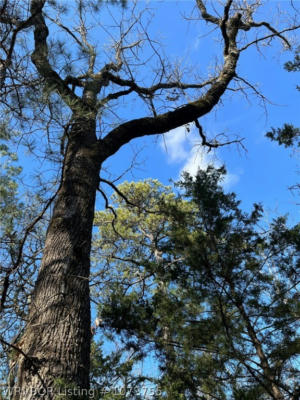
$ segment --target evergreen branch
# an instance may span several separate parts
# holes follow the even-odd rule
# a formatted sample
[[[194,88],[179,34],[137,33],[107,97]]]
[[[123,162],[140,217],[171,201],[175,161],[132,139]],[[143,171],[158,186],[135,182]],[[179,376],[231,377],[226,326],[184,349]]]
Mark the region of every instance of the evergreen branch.
[[[0,59],[1,66],[0,67],[0,88],[2,89],[4,85],[6,77],[6,73],[7,69],[11,64],[13,52],[18,34],[23,30],[33,25],[34,19],[38,11],[31,15],[27,20],[22,21],[3,15],[8,2],[5,1],[1,9],[0,16],[0,23],[15,25],[16,27],[12,32],[12,36],[10,41],[10,45],[8,51],[4,49],[6,53],[6,59],[4,60]]]

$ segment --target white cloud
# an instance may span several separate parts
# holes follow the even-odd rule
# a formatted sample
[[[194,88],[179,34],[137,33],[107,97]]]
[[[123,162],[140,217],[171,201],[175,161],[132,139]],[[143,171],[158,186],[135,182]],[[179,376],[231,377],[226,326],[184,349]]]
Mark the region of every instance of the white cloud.
[[[184,126],[175,129],[165,134],[164,133],[164,137],[160,142],[160,146],[167,154],[168,162],[172,163],[184,161],[189,155],[189,145],[187,137],[187,131]]]
[[[198,169],[206,169],[209,164],[219,168],[222,164],[213,153],[208,153],[206,148],[202,147],[200,144],[200,139],[193,128],[188,133],[186,127],[180,127],[169,132],[164,135],[164,140],[160,140],[160,147],[166,152],[167,158],[169,163],[183,163],[179,175],[180,175],[184,172],[187,172],[194,177],[197,173]],[[227,189],[235,184],[239,181],[239,175],[228,172],[227,173],[223,181],[223,187]]]
[[[239,175],[228,172],[227,173],[222,183],[222,186],[226,189],[228,189],[235,185],[239,181],[240,177]]]
[[[180,172],[180,174],[184,172],[188,172],[190,175],[195,176],[197,173],[198,169],[206,169],[209,164],[214,164],[212,160],[212,157],[208,155],[202,147],[196,145],[190,149],[188,156],[185,161],[185,163]]]

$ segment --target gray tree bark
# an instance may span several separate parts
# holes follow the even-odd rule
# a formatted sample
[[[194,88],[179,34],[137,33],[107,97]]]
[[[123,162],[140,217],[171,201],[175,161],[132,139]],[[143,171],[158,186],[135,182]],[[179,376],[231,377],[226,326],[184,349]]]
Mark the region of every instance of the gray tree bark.
[[[15,389],[14,398],[23,400],[37,397],[33,393],[43,393],[46,389],[50,392],[43,398],[53,398],[51,391],[59,384],[71,388],[89,389],[90,328],[90,307],[89,284],[90,256],[91,238],[94,210],[95,196],[99,181],[100,164],[96,145],[95,120],[75,116],[70,131],[61,184],[50,225],[47,232],[44,254],[33,295],[27,327],[22,339],[22,349],[26,356],[20,355],[18,375],[18,385]]]

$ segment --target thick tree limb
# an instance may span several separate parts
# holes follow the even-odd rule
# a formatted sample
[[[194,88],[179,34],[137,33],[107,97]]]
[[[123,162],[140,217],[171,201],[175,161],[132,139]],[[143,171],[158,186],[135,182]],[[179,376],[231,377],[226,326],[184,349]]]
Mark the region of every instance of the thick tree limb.
[[[33,52],[31,58],[39,73],[45,80],[47,87],[53,91],[57,91],[65,102],[70,108],[75,113],[81,110],[91,111],[89,107],[69,88],[64,80],[59,76],[57,72],[52,69],[48,59],[48,53],[47,38],[49,33],[42,11],[47,0],[31,0],[31,15],[34,16],[33,20],[33,24],[35,28],[34,33],[35,50]]]
[[[97,108],[101,108],[111,100],[115,100],[119,98],[120,97],[130,94],[134,90],[131,88],[129,89],[113,93],[108,94],[105,98],[101,99],[97,104]]]
[[[229,43],[229,39],[227,33],[227,29],[226,25],[229,18],[229,11],[233,0],[228,0],[224,8],[224,18],[222,19],[221,26],[220,26],[224,41],[225,44],[224,49],[224,54],[225,56],[228,55]]]
[[[216,105],[226,89],[228,85],[235,75],[235,70],[239,56],[239,52],[235,49],[231,47],[230,53],[225,59],[224,66],[219,76],[212,85],[210,89],[201,97],[197,100],[187,104],[172,111],[157,115],[156,117],[145,117],[127,122],[119,126],[113,130],[103,139],[98,141],[102,152],[101,156],[108,157],[117,152],[119,148],[133,139],[139,137],[164,133],[195,120],[208,113]],[[103,154],[103,146],[105,150],[105,154]]]
[[[102,151],[102,144],[105,148],[105,157],[112,155],[123,145],[135,138],[147,135],[161,134],[198,119],[209,112],[216,105],[227,88],[230,82],[236,75],[236,67],[240,51],[245,49],[245,47],[239,50],[236,43],[238,33],[240,29],[247,30],[264,26],[272,32],[270,37],[277,36],[287,43],[289,42],[281,35],[284,31],[295,29],[295,27],[279,32],[266,22],[262,22],[256,23],[251,19],[247,22],[242,21],[242,14],[237,12],[230,18],[230,8],[232,5],[232,0],[227,0],[224,10],[224,15],[222,19],[215,17],[208,13],[203,1],[197,0],[197,4],[203,18],[208,22],[219,25],[224,39],[224,65],[218,77],[211,81],[196,85],[184,85],[176,82],[170,83],[161,83],[156,85],[151,88],[143,88],[138,86],[134,81],[126,80],[112,74],[108,70],[106,73],[109,80],[121,86],[127,86],[133,89],[136,93],[147,95],[153,95],[156,90],[176,87],[181,88],[202,87],[209,83],[211,86],[205,94],[197,100],[171,111],[152,117],[148,117],[132,120],[121,125],[110,132],[103,140],[99,141],[99,145]]]
[[[203,1],[199,0],[196,0],[197,5],[201,13],[202,18],[207,22],[213,23],[219,25],[220,25],[220,19],[215,17],[212,15],[208,13]]]

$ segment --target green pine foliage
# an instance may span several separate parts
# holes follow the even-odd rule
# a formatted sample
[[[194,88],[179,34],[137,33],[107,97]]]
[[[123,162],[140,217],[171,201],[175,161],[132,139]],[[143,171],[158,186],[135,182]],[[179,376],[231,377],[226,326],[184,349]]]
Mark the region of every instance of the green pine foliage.
[[[295,53],[294,59],[293,61],[289,61],[286,63],[285,64],[285,69],[290,72],[295,72],[300,71],[300,47],[298,47]]]
[[[271,131],[267,132],[266,137],[267,137],[273,141],[277,141],[279,145],[283,145],[285,148],[294,146],[299,147],[300,145],[299,139],[300,133],[300,129],[296,127],[295,127],[291,124],[284,124],[283,128],[271,128]]]
[[[279,145],[283,145],[285,147],[294,147],[292,146],[299,147],[300,145],[299,139],[300,133],[300,129],[292,124],[285,123],[282,128],[271,128],[271,131],[267,132],[265,136],[274,141],[278,142]],[[299,46],[295,53],[294,60],[286,63],[284,67],[288,72],[300,72],[300,48]],[[300,86],[297,86],[297,89],[300,90]]]
[[[95,223],[100,229],[94,244],[95,283],[93,293],[100,301],[99,313],[105,333],[128,349],[139,349],[146,363],[150,353],[157,358],[157,366],[147,376],[156,389],[155,399],[255,399],[290,398],[297,389],[299,378],[299,278],[299,226],[287,227],[285,218],[279,218],[266,227],[262,220],[263,209],[256,203],[250,213],[243,212],[234,193],[225,193],[220,183],[226,171],[210,167],[205,171],[200,171],[195,179],[186,174],[180,183],[178,193],[154,180],[123,184],[118,187],[128,201],[113,193],[112,200],[117,218],[109,211],[97,212]],[[105,284],[96,284],[105,276]]]

